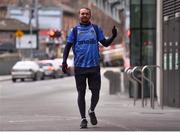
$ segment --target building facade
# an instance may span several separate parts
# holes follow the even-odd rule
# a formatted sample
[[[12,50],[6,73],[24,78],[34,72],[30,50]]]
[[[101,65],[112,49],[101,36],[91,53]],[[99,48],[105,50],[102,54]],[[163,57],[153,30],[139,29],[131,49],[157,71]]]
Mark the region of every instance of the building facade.
[[[161,29],[162,35],[162,46],[161,44],[162,52],[162,61],[163,75],[164,101],[165,105],[166,105],[174,107],[180,107],[180,1],[178,0],[162,0],[161,16],[162,20],[162,31]]]
[[[130,0],[130,29],[131,33],[130,40],[130,50],[131,66],[142,66],[147,65],[160,66],[160,71],[157,67],[152,70],[154,79],[153,81],[155,85],[156,90],[155,94],[159,103],[160,104],[175,107],[180,107],[180,71],[179,66],[180,58],[179,60],[180,52],[180,48],[179,44],[180,38],[180,1],[178,0]],[[144,86],[146,87],[145,92],[146,96],[150,94],[150,90],[149,86]]]

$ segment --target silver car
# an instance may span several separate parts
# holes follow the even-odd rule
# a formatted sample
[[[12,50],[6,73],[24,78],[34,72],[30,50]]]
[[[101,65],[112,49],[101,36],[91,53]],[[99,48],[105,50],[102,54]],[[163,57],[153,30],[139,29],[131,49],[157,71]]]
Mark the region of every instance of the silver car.
[[[50,63],[38,62],[38,63],[40,66],[44,71],[44,75],[45,77],[49,77],[56,78],[56,71],[52,64]]]
[[[66,75],[70,76],[74,75],[74,63],[73,59],[67,58],[68,70],[67,72],[69,72],[65,74],[63,73],[65,77]],[[60,69],[62,69],[62,63],[63,59],[61,58],[57,58],[53,60],[58,64]]]
[[[33,61],[18,61],[12,68],[11,73],[12,77],[12,81],[15,82],[16,82],[17,79],[21,79],[19,80],[24,81],[26,79],[31,79],[35,81],[37,80],[44,79],[44,74],[43,69],[41,69],[39,65],[37,65],[39,64]]]
[[[38,62],[40,64],[44,71],[45,75],[46,76],[50,76],[54,78],[63,77],[63,73],[60,67],[59,66],[59,65],[56,61],[52,60],[42,60]]]

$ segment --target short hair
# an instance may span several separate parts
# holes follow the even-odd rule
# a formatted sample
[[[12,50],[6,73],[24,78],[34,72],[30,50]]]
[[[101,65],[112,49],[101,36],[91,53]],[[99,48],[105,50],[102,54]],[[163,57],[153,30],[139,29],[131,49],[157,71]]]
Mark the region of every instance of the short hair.
[[[91,9],[87,7],[83,7],[79,9],[79,14],[81,9],[85,9],[89,11],[91,15]]]

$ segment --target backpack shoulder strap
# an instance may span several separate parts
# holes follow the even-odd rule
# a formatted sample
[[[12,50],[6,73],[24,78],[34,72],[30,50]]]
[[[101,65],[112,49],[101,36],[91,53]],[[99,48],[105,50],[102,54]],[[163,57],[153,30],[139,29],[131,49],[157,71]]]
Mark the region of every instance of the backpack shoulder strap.
[[[99,30],[97,25],[96,24],[92,24],[93,27],[96,33],[97,41],[99,40],[98,37],[98,30]]]
[[[75,38],[74,42],[76,43],[77,39],[77,26],[76,26],[72,28],[72,31],[74,35],[74,40]],[[99,40],[98,37],[98,30],[99,30],[97,25],[96,24],[92,24],[93,27],[96,33],[97,41]]]
[[[74,41],[76,44],[77,38],[77,26],[76,26],[72,28],[72,31],[74,35]]]

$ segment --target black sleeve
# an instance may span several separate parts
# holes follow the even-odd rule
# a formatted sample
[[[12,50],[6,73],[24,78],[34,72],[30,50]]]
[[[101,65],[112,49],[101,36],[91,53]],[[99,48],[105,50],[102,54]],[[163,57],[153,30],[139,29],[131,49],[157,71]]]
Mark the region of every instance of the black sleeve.
[[[64,50],[63,55],[63,62],[61,63],[65,64],[68,63],[66,62],[69,54],[70,48],[71,50],[72,44],[71,43],[67,43]]]
[[[101,40],[100,42],[103,46],[108,47],[113,41],[115,37],[113,36],[109,37],[111,38]]]

